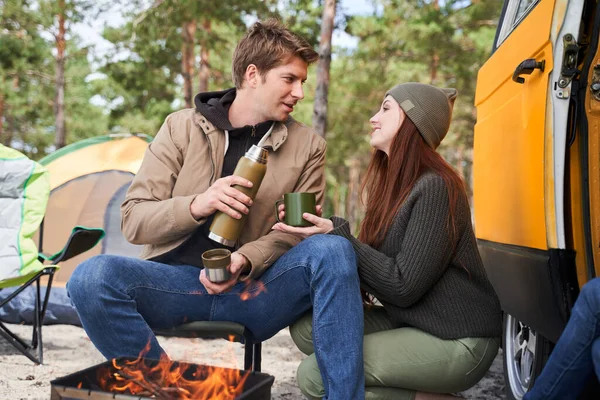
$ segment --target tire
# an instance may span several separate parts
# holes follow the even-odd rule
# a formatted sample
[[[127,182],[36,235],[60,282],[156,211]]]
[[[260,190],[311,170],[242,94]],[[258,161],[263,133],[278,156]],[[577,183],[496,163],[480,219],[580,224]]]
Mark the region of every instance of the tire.
[[[532,387],[536,379],[540,374],[549,356],[552,349],[552,344],[548,340],[525,325],[509,314],[505,313],[503,324],[503,357],[504,375],[506,395],[506,400],[521,400],[525,393]]]

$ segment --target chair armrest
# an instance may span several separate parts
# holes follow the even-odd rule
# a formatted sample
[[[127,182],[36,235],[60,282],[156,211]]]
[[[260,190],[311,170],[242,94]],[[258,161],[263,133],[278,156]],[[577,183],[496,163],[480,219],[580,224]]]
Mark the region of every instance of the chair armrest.
[[[62,261],[65,261],[93,248],[105,235],[105,231],[100,228],[88,228],[80,226],[75,226],[72,231],[71,234],[62,250],[50,256],[39,254],[40,258],[56,264]]]

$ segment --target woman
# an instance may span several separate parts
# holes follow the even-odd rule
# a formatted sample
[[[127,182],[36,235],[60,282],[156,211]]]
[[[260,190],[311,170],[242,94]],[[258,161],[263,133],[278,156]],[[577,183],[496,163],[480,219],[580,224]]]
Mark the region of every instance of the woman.
[[[303,216],[315,226],[307,228],[297,228],[278,223],[274,229],[307,237],[316,234],[339,235],[350,240],[358,258],[358,268],[362,289],[379,301],[382,306],[366,306],[365,313],[364,362],[367,399],[430,399],[451,397],[443,394],[464,391],[479,381],[485,374],[497,353],[501,331],[501,312],[498,300],[488,280],[477,249],[466,192],[462,180],[435,150],[448,131],[456,90],[438,88],[420,83],[403,83],[387,91],[379,112],[370,119],[373,128],[370,143],[374,150],[363,187],[367,195],[366,213],[357,239],[352,236],[348,222],[338,216],[326,219],[308,213]],[[310,316],[306,316],[291,327],[292,337],[300,350],[309,355],[298,368],[298,379],[302,391],[309,398],[323,398],[324,389],[313,350],[313,336]]]

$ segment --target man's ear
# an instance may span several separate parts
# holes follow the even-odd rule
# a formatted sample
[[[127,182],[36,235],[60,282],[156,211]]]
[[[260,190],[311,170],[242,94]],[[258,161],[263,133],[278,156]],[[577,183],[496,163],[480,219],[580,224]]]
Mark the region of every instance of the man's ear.
[[[260,78],[258,69],[257,68],[255,64],[249,64],[247,68],[246,69],[244,76],[244,80],[246,81],[250,88],[256,88],[256,87],[258,83],[258,79]]]

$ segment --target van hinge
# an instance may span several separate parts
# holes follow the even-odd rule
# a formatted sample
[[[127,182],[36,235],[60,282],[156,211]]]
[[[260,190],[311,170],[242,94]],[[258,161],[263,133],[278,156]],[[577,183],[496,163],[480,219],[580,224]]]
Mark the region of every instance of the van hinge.
[[[597,64],[593,69],[593,74],[591,83],[590,88],[593,98],[597,101],[600,101],[600,64]]]
[[[577,68],[577,63],[579,47],[575,39],[572,34],[568,33],[563,36],[563,53],[561,70],[558,85],[560,88],[564,88],[568,86],[573,78],[575,76],[580,72]]]

